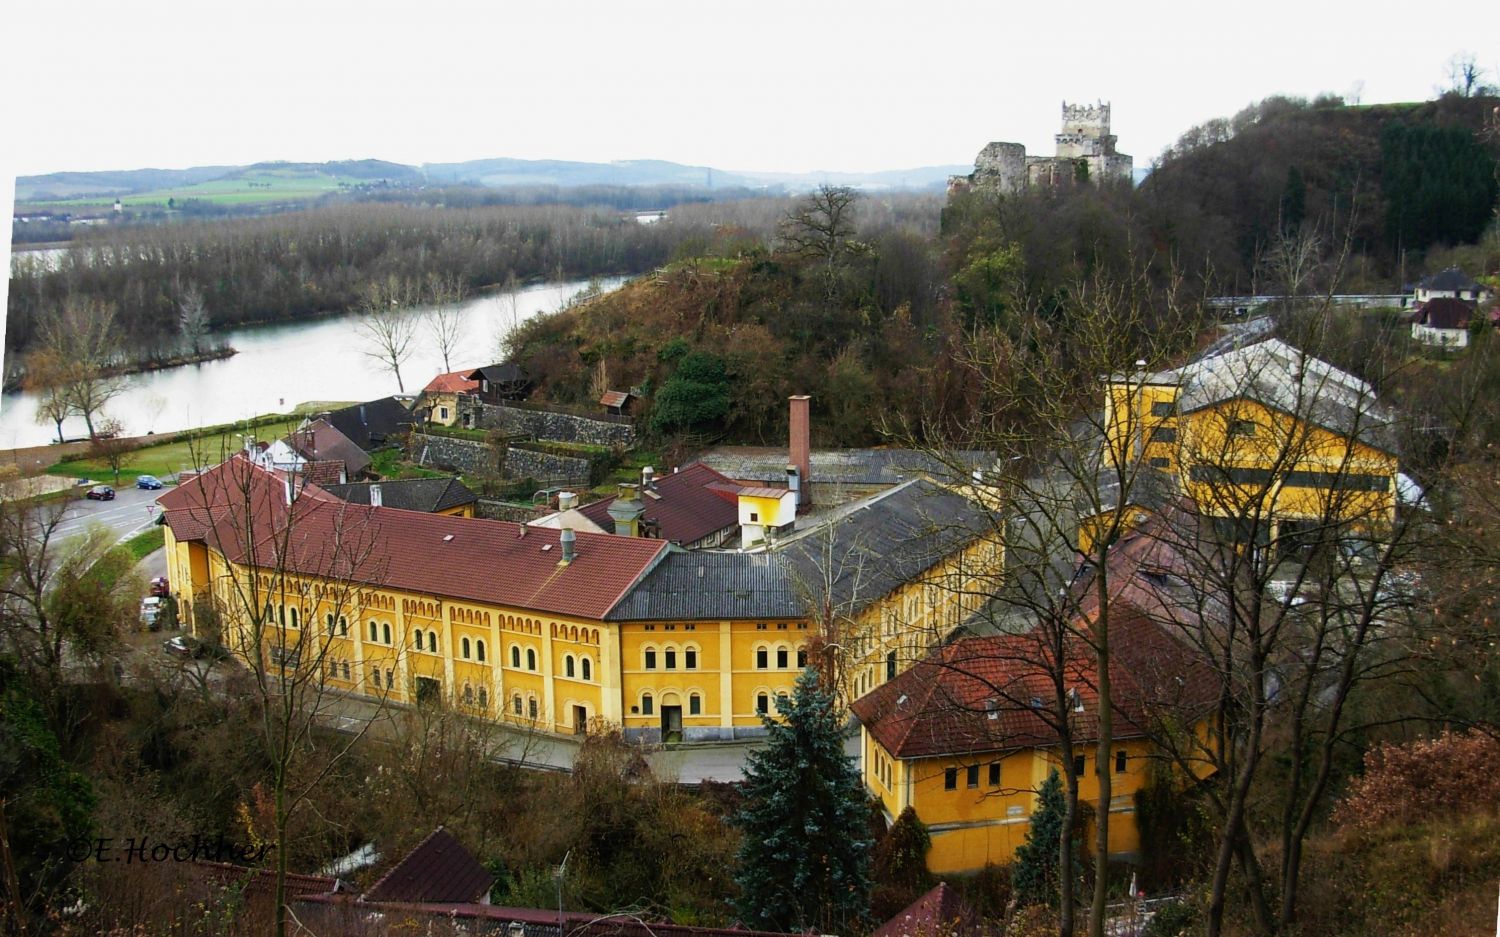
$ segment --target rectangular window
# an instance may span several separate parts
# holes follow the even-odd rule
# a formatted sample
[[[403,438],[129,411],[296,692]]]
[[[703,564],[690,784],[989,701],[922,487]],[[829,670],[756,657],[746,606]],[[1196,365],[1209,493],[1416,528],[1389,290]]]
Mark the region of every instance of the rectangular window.
[[[1382,492],[1390,490],[1390,476],[1359,474],[1341,474],[1337,472],[1324,472],[1299,470],[1286,473],[1285,482],[1286,486],[1353,491],[1363,491]]]
[[[757,630],[767,630],[768,626],[767,623],[759,623],[755,626]]]
[[[1176,441],[1177,437],[1176,429],[1171,427],[1159,426],[1152,429],[1148,441],[1152,443],[1172,443]]]
[[[685,669],[697,669],[697,650],[689,648],[684,651]]]
[[[1165,417],[1177,415],[1177,406],[1175,402],[1171,401],[1159,401],[1153,403],[1151,407],[1151,415],[1157,417]]]
[[[1115,773],[1124,773],[1126,769],[1127,755],[1126,751],[1122,749],[1115,752]]]
[[[440,415],[440,419],[447,419],[449,415],[448,407],[439,407]]]
[[[944,770],[944,790],[956,790],[957,786],[957,768],[951,767]]]
[[[644,654],[645,669],[649,670],[656,669],[657,664],[656,651],[648,649]]]
[[[676,669],[676,653],[675,649],[668,648],[664,653],[666,669]]]
[[[779,648],[776,655],[778,669],[784,669],[788,667],[789,663],[788,651],[784,648]]]
[[[648,695],[642,697],[641,707],[643,715],[652,715],[654,712],[654,698]]]
[[[967,787],[971,789],[976,789],[979,787],[980,775],[980,770],[978,764],[968,766],[966,770],[966,779]]]
[[[1237,436],[1252,437],[1256,435],[1257,426],[1255,422],[1250,420],[1231,420],[1228,430],[1230,436]]]
[[[1270,483],[1272,476],[1270,470],[1266,469],[1242,467],[1227,467],[1216,465],[1193,465],[1189,471],[1190,481],[1214,484],[1229,483],[1243,485],[1265,486]]]
[[[1074,775],[1080,777],[1084,775],[1086,762],[1084,755],[1075,755],[1073,761]]]
[[[767,649],[761,648],[756,651],[756,667],[759,669],[767,669],[769,665],[769,657]]]
[[[689,715],[699,715],[701,712],[701,698],[696,694],[689,697]]]
[[[1149,459],[1149,465],[1154,468],[1166,468],[1170,467],[1170,459],[1162,457],[1153,457]]]
[[[988,782],[990,787],[999,787],[1001,780],[1001,766],[1000,762],[991,762],[989,765],[989,775]]]

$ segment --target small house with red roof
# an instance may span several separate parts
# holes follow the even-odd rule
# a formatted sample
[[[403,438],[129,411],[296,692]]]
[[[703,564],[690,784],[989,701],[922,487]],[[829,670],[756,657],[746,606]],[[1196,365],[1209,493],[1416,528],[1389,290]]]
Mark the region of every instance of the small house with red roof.
[[[1457,350],[1467,348],[1471,324],[1477,314],[1475,302],[1444,296],[1429,300],[1417,308],[1412,318],[1411,331],[1412,339],[1424,345],[1449,350]]]
[[[457,425],[472,426],[472,417],[481,383],[470,369],[437,375],[425,386],[413,407],[413,412],[425,418],[426,422],[447,426]]]

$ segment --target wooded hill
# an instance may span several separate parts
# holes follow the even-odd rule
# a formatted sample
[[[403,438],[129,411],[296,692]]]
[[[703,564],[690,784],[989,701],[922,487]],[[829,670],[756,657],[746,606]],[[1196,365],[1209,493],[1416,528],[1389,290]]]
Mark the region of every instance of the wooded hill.
[[[1500,132],[1488,126],[1500,98],[1449,95],[1428,102],[1396,105],[1345,106],[1339,98],[1321,98],[1311,102],[1274,96],[1229,118],[1210,121],[1189,130],[1166,153],[1140,189],[1145,201],[1170,226],[1171,242],[1202,244],[1215,258],[1227,292],[1249,292],[1257,288],[1256,259],[1280,230],[1316,224],[1325,241],[1350,235],[1359,271],[1370,282],[1350,284],[1350,288],[1392,289],[1391,280],[1413,278],[1422,271],[1422,253],[1433,246],[1473,243],[1493,217],[1497,194],[1495,162],[1500,155]]]

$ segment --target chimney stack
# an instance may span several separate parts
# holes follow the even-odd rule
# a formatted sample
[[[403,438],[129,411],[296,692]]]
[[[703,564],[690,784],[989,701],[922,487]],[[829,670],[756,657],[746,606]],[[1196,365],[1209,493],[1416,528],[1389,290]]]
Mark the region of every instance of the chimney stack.
[[[573,529],[564,527],[561,531],[560,536],[562,555],[559,565],[566,565],[572,563],[576,556],[575,547],[576,535]]]
[[[641,486],[643,491],[650,490],[654,490],[654,467],[647,465],[642,470],[642,481]]]
[[[576,508],[577,498],[576,493],[564,491],[559,493],[558,498],[558,511],[563,512]]]
[[[616,536],[636,537],[640,535],[640,520],[644,513],[645,508],[639,496],[637,485],[622,482],[619,486],[617,497],[607,510],[614,523]]]
[[[369,502],[371,507],[381,507],[383,503],[381,486],[377,484],[370,485],[369,496]]]
[[[800,483],[797,500],[797,507],[799,514],[810,505],[810,395],[794,395],[789,398],[790,407],[789,454],[789,465],[796,468]]]

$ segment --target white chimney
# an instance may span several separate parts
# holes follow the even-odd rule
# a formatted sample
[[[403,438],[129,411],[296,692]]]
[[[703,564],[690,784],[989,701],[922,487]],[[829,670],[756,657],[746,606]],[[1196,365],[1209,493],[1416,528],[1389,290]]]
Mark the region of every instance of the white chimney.
[[[564,491],[559,493],[558,498],[558,511],[563,512],[574,509],[577,504],[577,493]]]
[[[576,535],[573,529],[564,527],[561,531],[560,538],[562,550],[562,558],[559,565],[564,565],[572,562],[575,558],[575,547]]]
[[[647,465],[642,470],[642,490],[651,490],[654,486],[654,467]]]
[[[381,485],[375,484],[370,486],[369,495],[369,502],[371,507],[381,507],[383,503]]]

